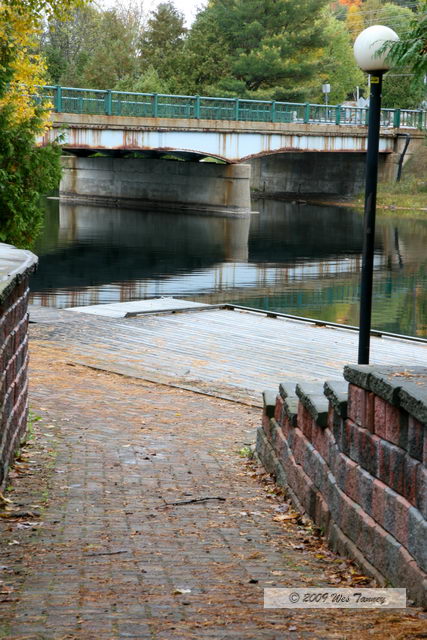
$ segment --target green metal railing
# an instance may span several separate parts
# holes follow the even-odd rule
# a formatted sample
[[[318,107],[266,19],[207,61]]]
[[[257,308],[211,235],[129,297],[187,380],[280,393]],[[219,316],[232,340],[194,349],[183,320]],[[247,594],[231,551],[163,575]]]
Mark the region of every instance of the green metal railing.
[[[316,123],[336,125],[367,125],[368,109],[344,105],[332,105],[301,103],[290,103],[275,101],[260,101],[247,99],[141,93],[49,86],[40,87],[38,99],[51,102],[55,112],[100,115],[161,118],[183,118],[209,120],[291,123]],[[395,109],[381,109],[381,126],[393,128],[406,128],[427,129],[427,112],[423,110]]]

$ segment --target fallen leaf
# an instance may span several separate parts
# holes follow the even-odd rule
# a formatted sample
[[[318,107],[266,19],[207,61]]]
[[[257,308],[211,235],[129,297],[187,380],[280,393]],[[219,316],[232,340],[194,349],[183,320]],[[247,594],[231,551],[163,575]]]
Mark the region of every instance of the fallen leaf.
[[[277,505],[279,506],[275,507],[275,511],[281,513],[285,513],[290,510],[288,509],[290,508],[288,504],[284,503],[285,504]]]
[[[351,578],[352,581],[357,583],[364,582],[369,582],[370,580],[370,578],[366,576],[362,575],[353,575]]]
[[[24,522],[22,523],[17,523],[16,528],[21,529],[26,529],[35,527],[40,526],[44,523],[40,522]]]
[[[285,514],[281,514],[273,516],[273,520],[277,522],[282,522],[291,520],[295,520],[301,517],[299,513],[291,512],[293,513]]]

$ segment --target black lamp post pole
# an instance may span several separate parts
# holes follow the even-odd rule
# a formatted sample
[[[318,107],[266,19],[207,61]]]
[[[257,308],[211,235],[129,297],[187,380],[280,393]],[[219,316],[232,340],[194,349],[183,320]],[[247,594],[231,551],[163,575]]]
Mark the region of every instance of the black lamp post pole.
[[[374,252],[376,203],[378,165],[379,139],[380,127],[381,105],[382,72],[373,72],[371,76],[371,82],[368,131],[368,141],[366,171],[364,220],[364,236],[362,260],[360,306],[359,339],[358,364],[369,364],[371,318],[372,302],[373,266]]]

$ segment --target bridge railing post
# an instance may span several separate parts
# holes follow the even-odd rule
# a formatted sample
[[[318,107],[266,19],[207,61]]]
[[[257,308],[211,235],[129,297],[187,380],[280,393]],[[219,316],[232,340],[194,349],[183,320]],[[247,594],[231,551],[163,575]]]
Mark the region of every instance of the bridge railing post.
[[[393,127],[395,128],[399,128],[400,126],[401,117],[401,113],[400,109],[395,109],[393,115]]]
[[[271,104],[271,122],[276,122],[276,101],[272,101]]]
[[[57,113],[61,113],[62,111],[62,88],[59,84],[55,87],[54,102],[54,108]]]
[[[310,117],[310,103],[305,103],[304,108],[304,123],[307,124],[309,123]]]
[[[112,105],[113,107],[112,98],[112,91],[108,89],[105,93],[105,114],[108,115],[112,115]]]
[[[152,117],[157,118],[158,116],[158,95],[157,93],[153,93],[152,96]]]
[[[238,98],[236,98],[235,101],[235,118],[234,118],[237,122],[239,119],[239,112],[240,102]]]
[[[340,125],[341,123],[341,115],[342,109],[341,105],[336,105],[335,110],[335,123],[336,125]]]
[[[201,115],[201,102],[200,97],[198,94],[196,97],[195,95],[194,106],[194,116],[196,119],[200,119]]]
[[[417,125],[419,129],[423,129],[423,115],[424,117],[426,112],[422,110],[420,110],[418,114],[418,125]],[[426,124],[427,126],[427,121]]]

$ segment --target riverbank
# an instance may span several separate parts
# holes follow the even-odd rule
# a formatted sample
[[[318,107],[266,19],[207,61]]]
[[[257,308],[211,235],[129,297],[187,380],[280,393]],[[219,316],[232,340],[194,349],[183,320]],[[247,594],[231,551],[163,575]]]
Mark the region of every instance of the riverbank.
[[[423,145],[417,152],[416,156],[410,159],[403,169],[401,181],[397,182],[379,182],[377,192],[377,209],[385,213],[399,211],[399,215],[406,216],[427,216],[427,145]],[[314,204],[328,206],[350,207],[363,211],[364,207],[364,191],[357,195],[346,197],[328,197],[312,194],[301,195],[293,194],[270,194],[256,193],[252,195],[256,199],[267,199],[289,201],[301,204]]]
[[[397,183],[381,183],[378,185],[377,200],[377,208],[387,211],[395,211],[397,210],[414,215],[427,215],[427,180],[422,178],[412,176]],[[362,193],[356,200],[354,204],[357,208],[364,208],[364,196]]]
[[[409,217],[414,216],[427,216],[427,192],[422,194],[401,194],[401,197],[397,194],[387,192],[387,186],[384,186],[384,193],[379,190],[377,198],[377,209],[385,213],[398,211],[400,215]],[[352,200],[342,199],[325,200],[324,198],[320,199],[314,196],[306,198],[296,199],[291,197],[274,195],[270,196],[263,196],[262,199],[280,201],[303,205],[307,204],[311,205],[340,207],[347,208],[353,208],[362,212],[364,209],[364,197],[362,194]]]
[[[425,144],[418,148],[416,153],[403,168],[402,173],[401,180],[393,183],[379,183],[377,197],[378,207],[387,210],[411,211],[415,215],[423,215],[427,214],[427,145]],[[364,196],[360,196],[357,203],[363,206],[364,200]]]

